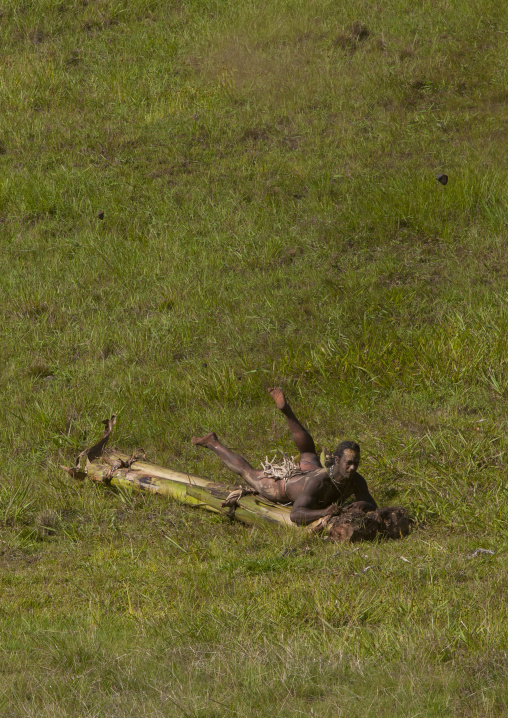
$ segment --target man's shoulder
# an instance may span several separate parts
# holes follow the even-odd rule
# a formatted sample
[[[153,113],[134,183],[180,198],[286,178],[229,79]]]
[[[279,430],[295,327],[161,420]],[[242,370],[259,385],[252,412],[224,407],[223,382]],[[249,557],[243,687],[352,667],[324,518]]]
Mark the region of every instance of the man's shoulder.
[[[356,472],[353,478],[353,482],[356,487],[366,487],[367,483],[365,479],[362,475],[357,472]]]
[[[321,486],[329,482],[329,478],[328,474],[326,470],[322,468],[315,468],[317,469],[305,473],[307,486]]]

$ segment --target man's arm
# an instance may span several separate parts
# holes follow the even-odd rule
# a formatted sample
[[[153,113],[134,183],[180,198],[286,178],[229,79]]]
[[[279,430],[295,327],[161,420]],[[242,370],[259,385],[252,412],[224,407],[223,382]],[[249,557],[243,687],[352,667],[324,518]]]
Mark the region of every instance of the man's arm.
[[[316,509],[311,508],[316,505],[316,499],[323,490],[322,482],[318,480],[308,482],[300,496],[295,500],[290,516],[291,520],[298,525],[306,525],[322,517],[332,515],[337,515],[342,512],[336,504],[332,504],[324,509]]]
[[[365,480],[360,474],[356,474],[355,483],[353,492],[355,496],[356,501],[348,506],[348,509],[352,507],[358,508],[364,511],[377,510],[377,503],[371,495]]]

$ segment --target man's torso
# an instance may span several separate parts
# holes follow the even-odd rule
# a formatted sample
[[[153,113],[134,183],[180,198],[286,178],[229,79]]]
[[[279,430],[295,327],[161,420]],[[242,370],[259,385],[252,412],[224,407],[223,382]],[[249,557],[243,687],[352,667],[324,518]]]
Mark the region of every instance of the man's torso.
[[[313,498],[313,504],[311,508],[318,509],[326,508],[333,503],[342,504],[357,491],[357,485],[362,478],[358,473],[340,482],[335,482],[330,478],[326,469],[319,468],[296,475],[287,481],[286,486],[286,492],[288,500],[294,502],[305,490],[310,490]]]

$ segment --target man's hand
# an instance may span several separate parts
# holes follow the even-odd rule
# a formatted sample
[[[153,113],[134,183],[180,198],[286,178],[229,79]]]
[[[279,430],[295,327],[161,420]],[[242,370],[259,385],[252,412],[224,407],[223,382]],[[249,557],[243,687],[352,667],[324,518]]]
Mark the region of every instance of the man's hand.
[[[329,516],[337,516],[341,514],[342,510],[337,504],[333,503],[325,510],[324,515]]]

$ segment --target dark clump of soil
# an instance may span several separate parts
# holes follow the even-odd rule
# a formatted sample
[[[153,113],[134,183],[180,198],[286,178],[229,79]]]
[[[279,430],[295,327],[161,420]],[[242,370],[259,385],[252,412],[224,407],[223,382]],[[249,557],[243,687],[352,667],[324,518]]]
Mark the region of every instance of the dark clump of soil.
[[[328,524],[328,535],[332,540],[337,541],[356,542],[362,540],[373,540],[378,533],[380,526],[377,518],[358,510],[351,510],[337,517],[333,517]]]
[[[395,539],[408,535],[410,528],[410,519],[407,511],[401,507],[385,507],[366,513],[356,509],[352,509],[336,517],[332,517],[327,524],[327,535],[334,541],[356,542],[361,541],[371,541],[377,536]]]
[[[403,507],[386,507],[378,509],[374,513],[380,525],[380,532],[384,537],[395,539],[400,538],[409,534],[411,521],[408,513]]]

